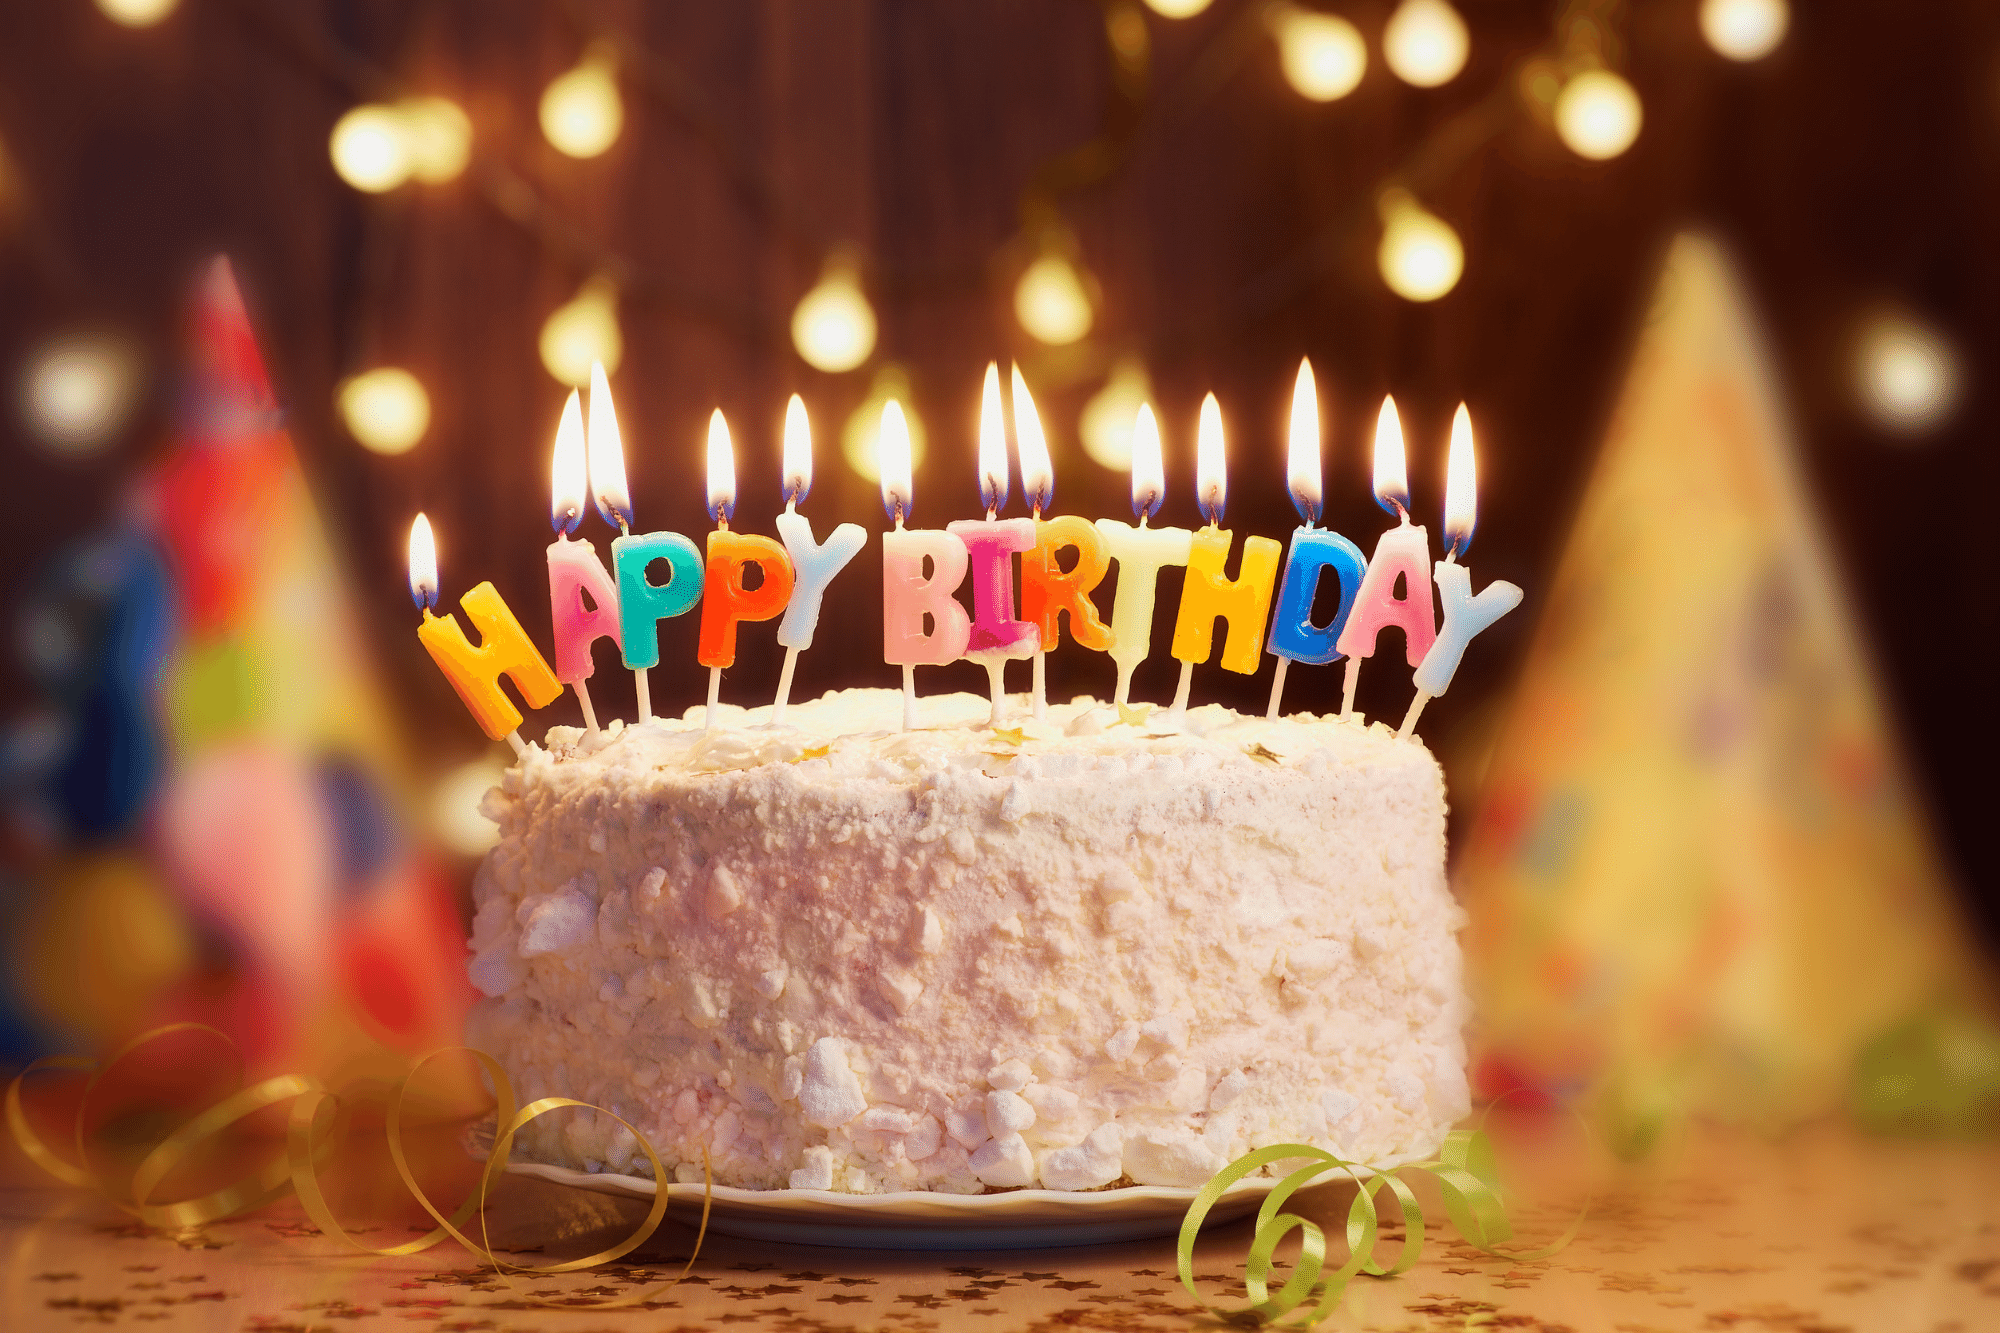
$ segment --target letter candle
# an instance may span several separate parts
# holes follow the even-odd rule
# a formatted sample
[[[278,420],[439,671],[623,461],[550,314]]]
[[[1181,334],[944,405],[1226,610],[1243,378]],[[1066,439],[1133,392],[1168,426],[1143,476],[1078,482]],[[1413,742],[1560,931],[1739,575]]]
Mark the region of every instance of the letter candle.
[[[1226,506],[1226,461],[1223,429],[1217,399],[1210,392],[1201,405],[1197,438],[1197,499],[1207,526],[1194,533],[1170,653],[1183,664],[1170,714],[1176,724],[1185,714],[1194,666],[1207,661],[1212,648],[1215,620],[1220,617],[1229,625],[1220,665],[1239,674],[1255,673],[1261,658],[1261,642],[1282,548],[1276,541],[1260,536],[1246,536],[1238,579],[1231,581],[1224,574],[1233,534],[1220,526]]]
[[[883,611],[885,663],[903,667],[903,730],[917,726],[914,665],[950,663],[963,656],[970,637],[970,619],[952,594],[968,570],[969,554],[963,540],[946,530],[905,530],[905,520],[911,512],[913,488],[909,431],[899,403],[892,399],[884,404],[878,440],[878,464],[884,508],[896,526],[883,535]],[[934,565],[930,577],[923,575],[926,558]],[[934,624],[927,635],[923,626],[927,614]]]
[[[1268,648],[1277,658],[1266,720],[1277,720],[1288,667],[1294,661],[1319,665],[1338,660],[1337,641],[1345,625],[1366,570],[1366,561],[1357,547],[1344,536],[1318,527],[1322,510],[1321,445],[1316,388],[1309,361],[1302,360],[1293,398],[1288,449],[1288,487],[1303,524],[1293,534],[1290,554],[1278,585],[1276,614],[1272,618]],[[1311,624],[1312,609],[1322,572],[1331,568],[1340,592],[1337,611],[1324,628]]]
[[[1131,471],[1132,503],[1138,526],[1101,518],[1096,525],[1119,568],[1114,594],[1109,653],[1119,668],[1114,702],[1121,707],[1128,703],[1132,671],[1148,656],[1158,570],[1169,565],[1185,566],[1190,558],[1192,534],[1184,528],[1149,529],[1147,523],[1162,505],[1165,490],[1164,471],[1158,427],[1150,404],[1142,403],[1135,417]]]
[[[983,387],[979,449],[980,494],[986,511],[985,519],[949,522],[947,531],[964,541],[973,575],[974,609],[964,655],[984,666],[989,676],[992,710],[989,725],[997,726],[1005,715],[1004,664],[1009,660],[1031,657],[1041,646],[1038,627],[1015,617],[1012,556],[1034,549],[1037,534],[1033,518],[1000,520],[997,516],[1009,498],[1008,462],[997,363],[989,363]]]
[[[795,510],[811,490],[813,462],[809,420],[800,395],[793,394],[788,403],[784,428],[782,493],[787,508],[775,521],[795,571],[794,590],[777,632],[777,641],[787,649],[770,721],[774,726],[782,723],[788,703],[797,655],[811,645],[820,615],[825,591],[835,577],[865,545],[866,533],[858,524],[845,523],[836,527],[823,545],[815,543],[810,522]]]
[[[1412,667],[1419,665],[1434,641],[1436,633],[1426,529],[1408,522],[1409,493],[1403,439],[1392,397],[1386,397],[1378,419],[1374,459],[1374,489],[1378,504],[1399,519],[1398,525],[1381,535],[1361,582],[1351,614],[1335,645],[1349,659],[1344,676],[1342,717],[1351,717],[1360,661],[1373,655],[1381,629],[1399,626],[1405,634],[1407,660]],[[1399,599],[1393,594],[1400,575],[1406,585],[1406,595]]]
[[[1434,574],[1444,608],[1443,628],[1416,670],[1415,683],[1417,691],[1399,731],[1399,739],[1408,739],[1427,700],[1445,693],[1471,639],[1521,603],[1524,590],[1508,581],[1494,581],[1475,597],[1470,594],[1470,570],[1456,561],[1469,546],[1476,524],[1476,462],[1469,413],[1462,403],[1454,416],[1449,449],[1443,531],[1448,551]]]
[[[1021,600],[1023,618],[1036,624],[1039,641],[1033,664],[1033,715],[1038,720],[1046,717],[1046,655],[1059,643],[1061,615],[1067,611],[1073,636],[1084,647],[1103,652],[1110,644],[1110,633],[1088,595],[1108,573],[1110,556],[1105,541],[1094,525],[1079,516],[1041,517],[1053,498],[1053,468],[1039,416],[1018,366],[1012,367],[1012,404],[1024,495],[1032,509],[1036,535],[1035,548],[1022,556]],[[1057,553],[1067,546],[1077,551],[1077,564],[1070,572],[1061,570]]]
[[[491,583],[484,581],[465,594],[460,605],[481,635],[481,644],[474,648],[453,616],[435,616],[439,582],[434,536],[428,518],[420,513],[413,522],[408,550],[411,597],[422,614],[418,637],[488,737],[507,740],[518,757],[529,749],[517,731],[524,716],[497,683],[502,674],[509,676],[531,709],[544,707],[558,696],[563,688]]]
[[[736,487],[732,445],[725,419],[719,408],[711,414],[707,440],[708,513],[718,526],[708,535],[703,607],[697,661],[711,669],[704,728],[712,729],[716,717],[722,671],[735,663],[738,623],[771,620],[784,610],[793,588],[794,573],[784,547],[769,537],[731,532],[727,525],[734,512]],[[753,563],[761,569],[762,581],[755,589],[746,588],[745,571]]]
[[[589,734],[596,735],[599,727],[585,682],[595,671],[591,650],[597,638],[608,637],[623,650],[617,589],[590,542],[573,542],[570,537],[582,523],[585,500],[585,430],[579,395],[573,389],[566,402],[559,423],[552,460],[551,521],[557,539],[546,549],[556,656],[556,679],[575,690]]]

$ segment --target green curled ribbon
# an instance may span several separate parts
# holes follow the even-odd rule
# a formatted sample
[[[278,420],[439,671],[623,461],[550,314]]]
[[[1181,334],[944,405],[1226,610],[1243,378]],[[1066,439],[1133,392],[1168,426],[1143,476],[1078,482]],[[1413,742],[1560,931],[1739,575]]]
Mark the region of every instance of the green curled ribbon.
[[[1230,1323],[1286,1323],[1291,1327],[1312,1327],[1336,1311],[1356,1274],[1387,1279],[1407,1271],[1421,1258],[1426,1225],[1420,1203],[1400,1172],[1419,1170],[1438,1182],[1451,1224],[1466,1242],[1487,1253],[1522,1263],[1550,1257],[1569,1245],[1588,1214],[1588,1203],[1557,1240],[1537,1250],[1499,1249],[1513,1235],[1498,1182],[1494,1149],[1482,1128],[1450,1131],[1433,1160],[1378,1170],[1305,1144],[1280,1144],[1252,1151],[1218,1172],[1195,1196],[1180,1230],[1177,1243],[1178,1279],[1210,1314]],[[1194,1243],[1211,1209],[1233,1185],[1275,1162],[1305,1161],[1281,1179],[1260,1205],[1244,1274],[1248,1305],[1232,1309],[1208,1305],[1194,1282]],[[1344,1173],[1358,1186],[1346,1223],[1347,1260],[1329,1272],[1325,1229],[1301,1215],[1281,1211],[1294,1193],[1326,1175]],[[1373,1255],[1380,1235],[1376,1195],[1386,1189],[1401,1210],[1406,1238],[1393,1264],[1381,1265]],[[1274,1294],[1269,1288],[1278,1245],[1296,1229],[1302,1246],[1290,1276]],[[1301,1318],[1286,1319],[1318,1297]]]

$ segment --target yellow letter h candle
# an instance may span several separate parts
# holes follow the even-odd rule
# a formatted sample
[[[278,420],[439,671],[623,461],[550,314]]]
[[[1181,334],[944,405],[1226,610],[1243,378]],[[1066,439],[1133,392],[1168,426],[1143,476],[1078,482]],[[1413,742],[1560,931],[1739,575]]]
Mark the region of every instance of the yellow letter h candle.
[[[481,636],[481,643],[475,648],[453,616],[436,616],[426,607],[419,630],[419,638],[489,738],[501,739],[520,726],[524,716],[499,685],[501,675],[509,676],[531,708],[542,708],[555,700],[563,688],[490,581],[481,583],[462,596],[461,607]]]

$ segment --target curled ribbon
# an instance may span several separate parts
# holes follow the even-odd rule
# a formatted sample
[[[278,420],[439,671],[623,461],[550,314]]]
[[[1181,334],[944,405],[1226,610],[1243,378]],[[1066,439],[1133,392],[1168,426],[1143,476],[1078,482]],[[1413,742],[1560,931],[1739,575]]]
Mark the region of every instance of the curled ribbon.
[[[625,1256],[650,1238],[664,1219],[670,1196],[659,1182],[652,1206],[638,1227],[622,1241],[583,1258],[536,1266],[514,1265],[500,1258],[492,1246],[484,1209],[494,1176],[504,1169],[516,1133],[548,1112],[574,1107],[608,1115],[631,1132],[651,1165],[654,1181],[664,1182],[663,1166],[646,1136],[620,1116],[580,1100],[547,1096],[520,1108],[507,1073],[491,1055],[466,1047],[442,1048],[419,1059],[390,1097],[385,1126],[391,1158],[402,1182],[437,1225],[421,1238],[380,1249],[360,1243],[336,1218],[321,1189],[318,1168],[346,1135],[349,1108],[322,1081],[305,1075],[277,1075],[240,1089],[178,1127],[148,1153],[135,1172],[125,1198],[89,1165],[85,1128],[91,1097],[108,1071],[139,1048],[176,1033],[205,1034],[235,1050],[227,1035],[200,1023],[175,1023],[142,1034],[101,1061],[71,1056],[46,1057],[32,1063],[7,1085],[5,1115],[10,1134],[32,1161],[63,1183],[96,1190],[122,1210],[153,1227],[184,1229],[250,1211],[293,1192],[320,1231],[367,1255],[400,1256],[421,1252],[450,1236],[486,1263],[526,1301],[546,1307],[572,1309],[614,1308],[649,1301],[678,1284],[690,1272],[705,1239],[712,1198],[712,1176],[704,1149],[704,1198],[696,1243],[683,1269],[669,1280],[607,1300],[585,1303],[520,1293],[510,1274],[544,1275],[584,1269]],[[431,1059],[458,1051],[473,1056],[491,1078],[498,1104],[496,1138],[475,1190],[447,1217],[420,1187],[408,1163],[401,1137],[401,1115],[407,1086]],[[252,1176],[189,1200],[152,1204],[153,1193],[205,1141],[257,1111],[289,1102],[285,1152]],[[31,1127],[22,1104],[22,1085],[31,1075],[57,1070],[90,1075],[76,1114],[74,1164],[54,1151]],[[480,1218],[480,1239],[476,1241],[461,1228],[476,1210]]]
[[[1305,1144],[1284,1144],[1258,1149],[1228,1165],[1201,1188],[1186,1215],[1176,1243],[1179,1281],[1210,1313],[1227,1322],[1279,1323],[1317,1296],[1316,1304],[1287,1326],[1309,1328],[1333,1314],[1356,1274],[1388,1278],[1406,1272],[1421,1258],[1426,1224],[1419,1201],[1399,1172],[1420,1170],[1438,1182],[1451,1224],[1468,1243],[1489,1254],[1520,1262],[1546,1259],[1570,1244],[1588,1214],[1587,1203],[1563,1234],[1547,1246],[1528,1251],[1498,1248],[1513,1235],[1499,1188],[1493,1146],[1481,1128],[1450,1131],[1434,1160],[1379,1171]],[[1193,1270],[1194,1242],[1209,1212],[1231,1186],[1273,1162],[1305,1160],[1306,1164],[1285,1175],[1261,1203],[1246,1264],[1245,1287],[1249,1304],[1232,1310],[1207,1305],[1196,1285]],[[1359,1186],[1346,1221],[1347,1259],[1329,1273],[1325,1230],[1304,1216],[1280,1211],[1295,1192],[1329,1173],[1344,1173]],[[1396,1198],[1405,1228],[1405,1240],[1393,1264],[1385,1267],[1373,1257],[1379,1233],[1376,1193],[1386,1190]],[[1269,1284],[1279,1244],[1294,1230],[1300,1232],[1301,1250],[1288,1280],[1273,1294]]]

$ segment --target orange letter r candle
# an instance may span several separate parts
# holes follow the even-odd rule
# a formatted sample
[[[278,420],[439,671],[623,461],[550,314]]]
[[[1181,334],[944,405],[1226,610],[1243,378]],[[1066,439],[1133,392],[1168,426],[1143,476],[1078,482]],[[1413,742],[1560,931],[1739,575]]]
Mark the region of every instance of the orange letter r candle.
[[[782,614],[793,591],[794,573],[789,557],[782,544],[768,537],[717,530],[708,535],[704,594],[697,658],[702,667],[731,668],[735,661],[738,622],[770,620]],[[745,566],[754,563],[763,571],[763,582],[754,590],[744,587]]]
[[[1022,619],[1039,626],[1043,652],[1053,649],[1059,641],[1061,616],[1068,612],[1072,636],[1085,648],[1098,651],[1109,649],[1111,634],[1088,595],[1107,575],[1111,554],[1103,536],[1090,521],[1072,514],[1036,522],[1037,544],[1022,559]],[[1064,547],[1074,547],[1079,555],[1074,569],[1062,571],[1056,553]]]
[[[522,724],[523,715],[498,684],[500,675],[508,676],[531,708],[541,708],[553,702],[563,688],[490,581],[481,583],[464,594],[460,605],[482,637],[479,647],[473,647],[454,616],[437,617],[426,609],[419,631],[419,638],[489,738],[503,738]]]

